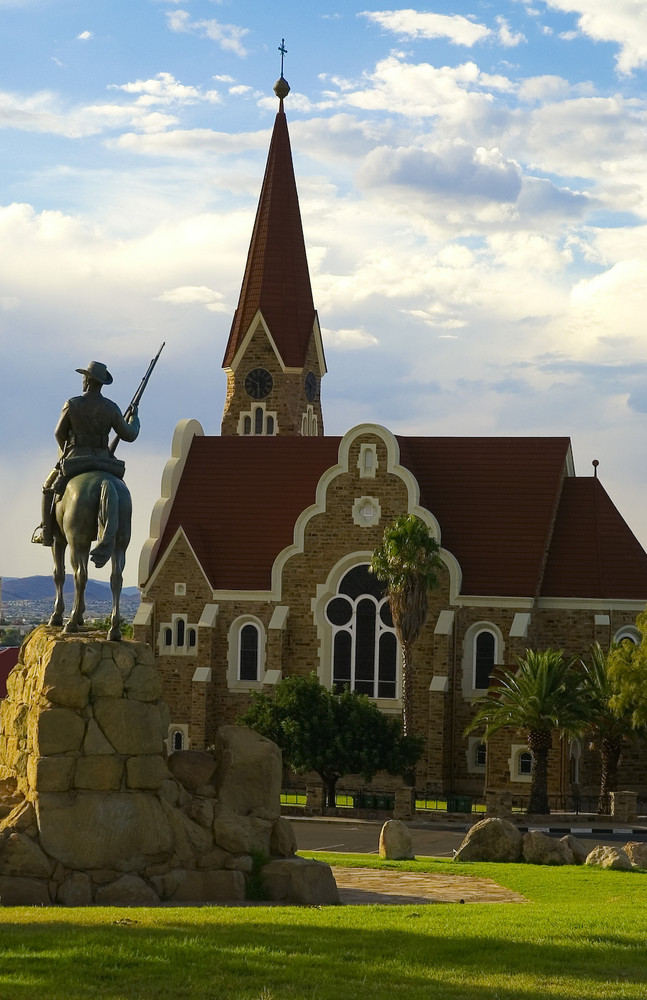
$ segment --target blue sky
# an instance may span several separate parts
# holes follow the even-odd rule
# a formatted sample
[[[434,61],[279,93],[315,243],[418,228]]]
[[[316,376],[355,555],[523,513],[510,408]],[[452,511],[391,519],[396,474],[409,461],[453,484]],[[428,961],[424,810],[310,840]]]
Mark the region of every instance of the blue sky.
[[[326,431],[335,435],[369,419],[400,433],[456,435],[570,435],[578,474],[587,475],[598,458],[600,477],[639,538],[647,545],[645,442],[647,406],[647,94],[647,9],[641,0],[505,0],[386,9],[366,4],[195,0],[0,0],[0,344],[2,360],[0,575],[50,573],[50,554],[28,542],[39,515],[40,485],[55,458],[53,431],[62,401],[81,390],[74,369],[94,359],[106,362],[116,378],[109,394],[124,407],[162,339],[168,344],[144,399],[140,440],[120,447],[135,505],[135,527],[126,580],[135,583],[137,563],[177,420],[195,416],[208,433],[219,433],[225,386],[221,360],[237,298],[277,101],[271,91],[280,69],[279,43],[286,38],[285,74],[292,88],[286,104],[313,284],[330,369],[322,388]]]

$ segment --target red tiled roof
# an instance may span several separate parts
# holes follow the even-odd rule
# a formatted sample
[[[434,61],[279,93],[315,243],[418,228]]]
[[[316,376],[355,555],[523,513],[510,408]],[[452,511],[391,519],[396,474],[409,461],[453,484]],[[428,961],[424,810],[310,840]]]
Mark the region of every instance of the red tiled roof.
[[[456,556],[462,568],[462,593],[534,597],[539,587],[569,449],[569,438],[399,438],[402,464],[411,470],[420,484],[421,504],[436,516],[440,524],[442,545]]]
[[[294,524],[300,512],[314,502],[317,483],[325,470],[336,463],[340,439],[321,437],[194,437],[160,548],[162,553],[181,525],[214,589],[269,589],[272,565],[279,552],[293,541]]]
[[[596,477],[571,478],[565,482],[547,564],[541,594],[546,597],[573,597],[583,595],[593,598],[610,599],[634,599],[647,600],[647,555]]]
[[[410,469],[420,485],[420,503],[434,514],[440,524],[443,546],[455,556],[462,569],[462,593],[470,595],[580,597],[619,599],[647,599],[647,556],[597,480],[563,477],[569,448],[568,438],[398,438],[402,465]],[[161,555],[181,525],[214,589],[269,589],[272,565],[279,552],[292,542],[296,518],[314,501],[320,476],[337,462],[340,437],[226,437],[194,437],[159,550]]]
[[[286,366],[303,367],[313,328],[315,314],[286,118],[282,108],[276,117],[238,305],[235,313],[222,367],[229,366],[256,313],[260,309]]]
[[[18,661],[20,651],[20,647],[7,647],[0,650],[0,698],[4,698],[7,695],[6,684],[9,674]]]

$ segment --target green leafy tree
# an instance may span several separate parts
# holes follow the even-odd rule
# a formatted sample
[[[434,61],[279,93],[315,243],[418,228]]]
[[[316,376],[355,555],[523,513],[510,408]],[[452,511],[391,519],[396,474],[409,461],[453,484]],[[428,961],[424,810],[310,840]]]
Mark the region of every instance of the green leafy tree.
[[[592,748],[600,753],[601,771],[598,813],[608,812],[609,793],[617,791],[618,777],[618,764],[623,745],[635,732],[633,724],[631,711],[626,707],[619,712],[612,707],[615,695],[615,686],[611,676],[609,664],[618,647],[612,646],[607,655],[599,644],[592,645],[589,661],[583,662],[584,676],[583,693],[587,708],[588,721],[587,730],[590,735]]]
[[[339,693],[332,692],[319,683],[315,673],[307,677],[293,676],[284,679],[277,685],[273,697],[259,692],[253,695],[251,707],[238,720],[276,743],[283,750],[284,761],[296,772],[315,771],[323,782],[327,804],[334,807],[337,780],[347,773],[359,773],[368,783],[380,769],[398,775],[414,767],[422,751],[423,739],[416,737],[404,737],[399,719],[383,714],[367,696],[346,690]]]
[[[4,627],[0,627],[0,646],[9,646],[13,647],[21,645],[24,637],[17,627],[8,626]]]
[[[517,669],[502,669],[495,671],[492,684],[486,693],[476,701],[477,713],[465,732],[469,733],[483,729],[486,740],[502,729],[509,728],[526,732],[528,745],[532,758],[529,813],[545,813],[549,811],[547,789],[547,763],[554,729],[568,735],[576,735],[581,733],[586,723],[586,706],[582,693],[583,673],[575,668],[573,659],[565,659],[561,651],[549,649],[544,651],[526,650],[525,656],[517,658]]]
[[[610,700],[611,707],[619,715],[629,712],[633,726],[637,729],[647,726],[647,609],[638,616],[636,624],[641,634],[641,643],[637,645],[625,639],[608,653],[608,674],[614,693]]]
[[[412,731],[413,709],[412,685],[413,675],[413,648],[427,617],[429,591],[438,585],[438,571],[442,566],[438,545],[423,521],[413,514],[398,516],[385,530],[382,543],[373,553],[370,569],[386,586],[394,626],[402,651],[402,677],[403,733],[408,736]]]

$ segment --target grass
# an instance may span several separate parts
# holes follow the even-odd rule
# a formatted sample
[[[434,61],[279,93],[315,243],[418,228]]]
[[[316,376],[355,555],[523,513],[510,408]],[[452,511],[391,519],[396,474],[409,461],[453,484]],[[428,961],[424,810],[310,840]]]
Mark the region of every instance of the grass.
[[[642,874],[604,871],[592,868],[544,868],[527,865],[461,864],[425,858],[415,862],[382,862],[374,856],[315,855],[338,864],[490,877],[526,896],[528,904],[441,905],[302,908],[291,907],[115,909],[0,908],[0,1000],[231,1000],[365,1000],[603,1000],[642,999],[647,992],[647,878]]]

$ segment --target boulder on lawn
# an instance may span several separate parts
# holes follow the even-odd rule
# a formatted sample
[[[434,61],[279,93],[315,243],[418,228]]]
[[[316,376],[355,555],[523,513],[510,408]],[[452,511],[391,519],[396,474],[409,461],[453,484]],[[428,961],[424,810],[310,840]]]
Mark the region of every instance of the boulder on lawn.
[[[505,820],[491,816],[474,825],[467,833],[455,857],[455,861],[479,861],[516,862],[521,859],[523,845],[522,836],[516,826]]]
[[[572,834],[568,834],[559,839],[570,849],[573,856],[573,863],[577,865],[583,865],[589,852],[588,849],[584,843]]]
[[[391,860],[411,860],[415,858],[410,832],[402,820],[389,820],[384,823],[380,833],[379,844],[379,856],[384,859]]]
[[[337,886],[330,867],[323,862],[296,857],[268,861],[261,871],[264,893],[264,898],[288,904],[323,905],[334,905],[340,902]]]
[[[635,842],[629,842],[624,845],[624,850],[630,860],[632,867],[640,869],[647,870],[647,843]]]
[[[590,852],[585,861],[585,865],[592,865],[614,870],[623,870],[627,871],[632,869],[632,864],[630,859],[624,849],[601,845],[595,848]]]
[[[575,863],[573,853],[569,846],[562,840],[552,838],[541,831],[529,831],[523,838],[523,857],[525,861],[532,864],[547,865],[571,865]]]

